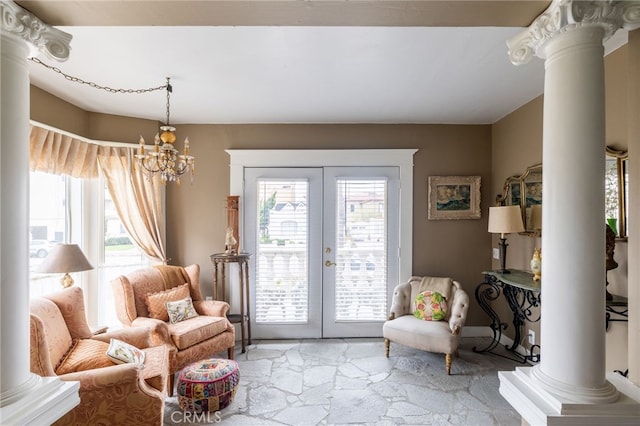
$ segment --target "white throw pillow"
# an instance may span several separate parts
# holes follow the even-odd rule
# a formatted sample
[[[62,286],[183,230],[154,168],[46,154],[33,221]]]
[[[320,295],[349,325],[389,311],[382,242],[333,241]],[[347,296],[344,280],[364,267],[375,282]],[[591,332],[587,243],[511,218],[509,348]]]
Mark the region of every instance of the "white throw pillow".
[[[118,364],[129,363],[134,363],[143,364],[145,359],[145,352],[132,345],[117,339],[112,338],[108,349],[106,353],[109,358]]]
[[[193,306],[191,297],[186,298],[178,301],[166,302],[165,304],[169,318],[170,323],[173,324],[198,316],[198,314]]]

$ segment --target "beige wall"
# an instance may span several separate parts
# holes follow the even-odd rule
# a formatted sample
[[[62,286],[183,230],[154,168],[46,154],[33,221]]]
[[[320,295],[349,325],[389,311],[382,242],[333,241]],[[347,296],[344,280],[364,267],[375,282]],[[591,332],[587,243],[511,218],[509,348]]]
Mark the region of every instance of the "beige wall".
[[[177,125],[179,149],[185,136],[191,140],[191,152],[196,158],[196,175],[192,185],[186,177],[180,186],[169,184],[166,191],[167,233],[167,252],[172,264],[200,263],[202,270],[202,283],[205,294],[212,294],[212,268],[209,255],[223,250],[226,197],[229,193],[229,158],[224,149],[333,149],[418,148],[414,158],[414,212],[413,275],[451,276],[461,282],[470,295],[482,278],[481,272],[491,267],[489,246],[491,237],[486,231],[486,213],[493,198],[491,175],[491,126],[429,125],[376,125],[358,124],[330,125],[311,124],[307,125]],[[150,140],[156,132],[157,122],[85,112],[32,87],[32,119],[94,139],[136,143],[140,133]],[[427,178],[431,175],[478,175],[482,177],[481,194],[482,219],[478,220],[427,221]],[[468,325],[485,325],[486,317],[473,303],[468,318]]]
[[[85,137],[89,137],[89,113],[50,94],[34,86],[30,86],[30,119]]]
[[[501,193],[505,179],[514,174],[520,174],[529,166],[542,161],[543,96],[540,96],[497,122],[493,125],[492,188],[495,194]],[[632,75],[628,70],[628,46],[623,46],[605,58],[606,143],[622,150],[628,149],[629,126],[627,117],[629,106],[629,98],[628,75]],[[508,244],[507,267],[528,270],[530,261],[534,247],[540,247],[540,239],[531,237],[511,234],[507,239]],[[614,332],[607,333],[608,370],[623,368],[627,356],[620,356],[620,352],[626,352],[627,342],[626,323],[616,323]],[[610,273],[611,291],[621,295],[627,295],[627,279],[626,268],[620,268]],[[626,266],[627,243],[622,242],[617,245],[615,257],[618,262]],[[506,302],[500,300],[495,309],[502,319],[508,318],[509,325],[511,320]],[[526,337],[526,329],[533,329],[536,333],[536,343],[539,343],[539,323],[525,323],[523,333]],[[506,333],[509,337],[514,338],[511,324]],[[498,239],[494,236],[493,247],[497,246]],[[498,261],[494,261],[494,268],[498,267]],[[542,258],[544,262],[544,252]]]
[[[119,116],[89,112],[81,109],[50,94],[32,85],[30,89],[30,119],[90,139],[99,140],[137,143],[141,134],[147,139],[147,143],[151,142],[153,137],[158,130],[158,121],[138,119]]]

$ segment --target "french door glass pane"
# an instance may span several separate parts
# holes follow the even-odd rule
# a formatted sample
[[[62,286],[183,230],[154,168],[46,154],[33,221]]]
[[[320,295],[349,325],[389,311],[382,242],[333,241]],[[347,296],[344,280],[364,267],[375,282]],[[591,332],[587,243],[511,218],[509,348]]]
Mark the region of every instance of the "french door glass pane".
[[[335,316],[336,321],[377,321],[385,319],[387,302],[387,256],[386,203],[387,181],[383,179],[347,179],[341,178],[336,181],[336,253]]]
[[[309,314],[308,303],[308,230],[309,223],[308,212],[308,181],[304,179],[264,179],[257,182],[257,215],[256,268],[256,309],[255,322],[260,323],[307,323]]]

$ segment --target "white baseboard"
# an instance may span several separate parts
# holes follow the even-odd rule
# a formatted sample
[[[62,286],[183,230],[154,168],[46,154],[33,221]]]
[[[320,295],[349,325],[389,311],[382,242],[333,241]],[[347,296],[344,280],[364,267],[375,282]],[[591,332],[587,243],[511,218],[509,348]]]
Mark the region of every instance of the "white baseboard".
[[[465,326],[462,330],[461,337],[463,338],[486,337],[492,338],[493,332],[489,326]],[[502,334],[500,340],[500,346],[509,346],[513,345],[514,340]],[[529,350],[522,346],[523,345],[518,345],[515,350],[515,352],[523,357],[529,355]],[[529,360],[527,360],[529,364],[535,365],[537,363],[534,363]]]

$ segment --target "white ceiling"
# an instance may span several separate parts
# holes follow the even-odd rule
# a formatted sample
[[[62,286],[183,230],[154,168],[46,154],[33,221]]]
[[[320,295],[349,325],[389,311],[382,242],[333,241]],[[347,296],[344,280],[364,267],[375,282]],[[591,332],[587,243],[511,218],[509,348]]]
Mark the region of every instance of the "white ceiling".
[[[493,123],[543,92],[544,62],[537,58],[523,66],[513,66],[508,59],[506,40],[524,30],[510,27],[302,27],[280,26],[196,27],[71,27],[59,27],[73,36],[69,61],[56,63],[41,55],[40,59],[75,77],[112,88],[139,89],[164,85],[166,76],[172,78],[171,123],[451,123],[480,124]],[[113,94],[68,80],[41,65],[30,62],[31,83],[86,110],[98,112],[165,121],[165,91],[141,94]],[[608,52],[626,42],[626,32],[620,30],[607,44]]]

